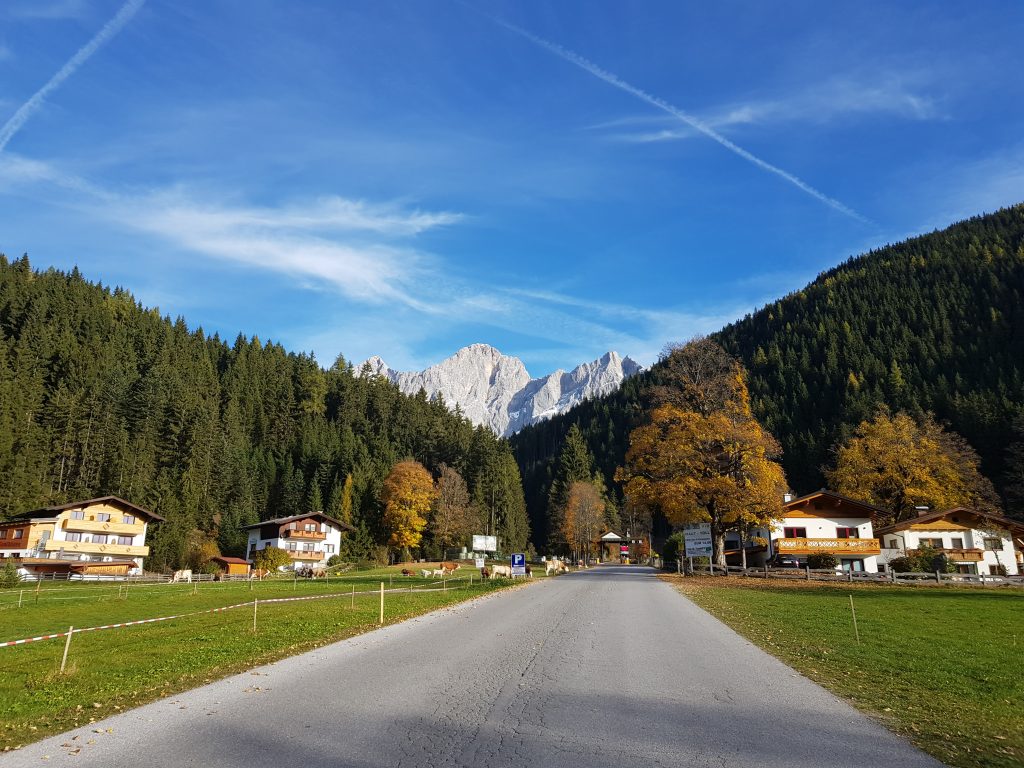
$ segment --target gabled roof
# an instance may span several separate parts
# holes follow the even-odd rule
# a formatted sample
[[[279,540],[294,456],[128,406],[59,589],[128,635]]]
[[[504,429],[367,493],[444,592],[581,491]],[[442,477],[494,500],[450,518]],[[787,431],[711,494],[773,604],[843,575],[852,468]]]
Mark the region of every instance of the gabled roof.
[[[801,496],[783,504],[784,509],[789,509],[819,497],[828,497],[840,502],[860,507],[866,511],[870,517],[878,514],[889,515],[889,511],[866,502],[851,498],[823,488],[817,491]]]
[[[916,517],[910,518],[876,530],[875,534],[880,535],[908,529],[917,524],[935,521],[956,513],[968,514],[987,519],[998,524],[1002,527],[1012,530],[1018,533],[1024,532],[1024,523],[1002,516],[965,507],[956,507],[951,509],[926,513]]]
[[[13,519],[52,517],[64,511],[83,508],[102,503],[132,511],[139,515],[147,517],[152,520],[161,522],[165,519],[158,514],[127,501],[119,497],[110,495],[82,501],[78,501],[46,507],[17,514]]]
[[[228,564],[250,565],[249,561],[242,558],[221,556],[216,556],[211,558],[211,561],[215,561]]]
[[[601,536],[601,541],[623,541],[622,537],[613,531],[609,531]]]
[[[355,531],[354,527],[318,511],[274,519],[266,520],[243,527],[242,530],[252,529],[261,527],[265,525],[279,525],[291,522],[305,519],[316,518],[327,521],[344,530]]]

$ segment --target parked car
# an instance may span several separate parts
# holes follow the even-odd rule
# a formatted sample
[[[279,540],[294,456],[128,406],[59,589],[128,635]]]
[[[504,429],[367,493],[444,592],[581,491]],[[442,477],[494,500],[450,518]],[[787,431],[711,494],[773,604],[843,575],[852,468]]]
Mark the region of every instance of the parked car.
[[[798,558],[794,555],[778,553],[768,560],[767,565],[774,568],[801,568],[802,566]]]

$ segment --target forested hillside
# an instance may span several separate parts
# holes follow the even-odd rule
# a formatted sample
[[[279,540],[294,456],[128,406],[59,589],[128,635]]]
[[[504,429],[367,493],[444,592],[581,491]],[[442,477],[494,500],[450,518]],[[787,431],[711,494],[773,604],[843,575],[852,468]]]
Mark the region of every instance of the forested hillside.
[[[361,530],[351,545],[365,550],[384,541],[379,493],[384,478],[396,461],[413,456],[436,474],[442,462],[462,472],[484,518],[493,515],[505,543],[518,549],[526,544],[526,518],[518,470],[507,444],[425,396],[407,397],[381,377],[360,377],[340,358],[327,372],[311,357],[239,335],[232,345],[141,307],[127,291],[90,284],[77,272],[33,271],[26,256],[11,263],[0,255],[0,518],[51,503],[115,494],[154,510],[168,519],[154,530],[149,568],[178,564],[199,541],[216,540],[225,554],[239,554],[245,546],[241,525],[313,509],[348,515]]]
[[[1016,438],[1010,424],[1024,409],[1024,206],[1015,206],[857,257],[819,276],[812,284],[723,329],[713,337],[747,366],[755,414],[784,446],[783,465],[793,489],[801,492],[819,487],[834,445],[881,404],[911,412],[931,411],[965,437],[982,457],[984,472],[1004,491],[1007,467],[1006,445]],[[610,483],[614,468],[622,463],[630,429],[639,422],[645,389],[660,375],[657,366],[608,397],[587,403],[551,421],[528,428],[511,439],[525,482],[528,507],[535,529],[542,527],[552,463],[570,424],[577,423]]]

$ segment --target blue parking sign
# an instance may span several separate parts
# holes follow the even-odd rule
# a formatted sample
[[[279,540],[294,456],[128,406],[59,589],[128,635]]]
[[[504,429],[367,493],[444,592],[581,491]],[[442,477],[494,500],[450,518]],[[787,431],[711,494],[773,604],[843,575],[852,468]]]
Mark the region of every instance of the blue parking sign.
[[[511,566],[512,576],[526,576],[526,563],[525,554],[519,553],[511,554]]]

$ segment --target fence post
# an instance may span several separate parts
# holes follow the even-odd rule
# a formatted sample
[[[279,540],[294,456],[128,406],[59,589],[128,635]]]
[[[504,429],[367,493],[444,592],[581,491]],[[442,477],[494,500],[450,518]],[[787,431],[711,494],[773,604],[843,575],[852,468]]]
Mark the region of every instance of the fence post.
[[[710,575],[714,576],[715,572],[714,567],[715,569],[715,565],[713,561],[709,561]]]
[[[258,601],[258,597],[255,597],[253,603],[254,607],[253,618],[253,632],[255,633],[257,630],[257,615]]]
[[[850,602],[851,612],[853,620],[853,625],[855,633],[856,641],[858,645],[860,644],[859,633],[854,605],[853,596],[851,593],[849,596]]]
[[[19,591],[19,595],[18,608],[22,608],[22,602],[24,590],[23,589]]]
[[[383,626],[384,620],[384,583],[382,580],[380,583],[380,604],[379,623]]]
[[[852,566],[851,568],[848,572],[848,582],[851,583],[853,582],[853,571]]]
[[[43,574],[39,574],[37,577],[37,585],[35,591],[35,603],[38,603],[39,597],[39,592],[41,584],[43,578]]]
[[[897,580],[896,571],[894,570],[890,567],[889,573],[892,583],[896,584]]]
[[[766,563],[764,569],[764,576],[767,581],[769,578],[769,567]]]
[[[936,570],[935,572],[935,576],[936,582],[941,584],[941,578],[940,571]]]
[[[805,566],[805,570],[806,580],[810,581],[810,570],[809,566]]]
[[[60,667],[60,673],[64,674],[68,654],[74,629],[72,624],[69,629]]]
[[[354,583],[352,586],[351,595],[351,608],[354,609],[355,587]]]

